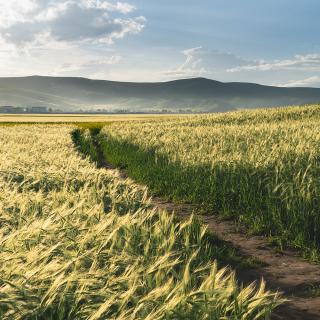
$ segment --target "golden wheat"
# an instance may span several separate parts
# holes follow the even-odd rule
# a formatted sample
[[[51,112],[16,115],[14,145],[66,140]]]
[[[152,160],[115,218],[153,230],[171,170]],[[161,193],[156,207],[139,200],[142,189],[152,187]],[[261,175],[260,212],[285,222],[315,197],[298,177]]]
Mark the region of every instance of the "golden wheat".
[[[257,289],[254,285],[242,289],[238,286],[233,273],[228,269],[217,269],[217,264],[210,260],[208,245],[205,239],[206,229],[192,218],[182,223],[175,221],[172,215],[151,208],[146,189],[138,186],[129,181],[122,181],[117,175],[96,167],[86,159],[81,158],[75,150],[70,135],[72,128],[59,126],[15,126],[0,129],[0,319],[8,319],[151,319],[265,319],[280,301],[278,295],[265,291],[263,282]]]

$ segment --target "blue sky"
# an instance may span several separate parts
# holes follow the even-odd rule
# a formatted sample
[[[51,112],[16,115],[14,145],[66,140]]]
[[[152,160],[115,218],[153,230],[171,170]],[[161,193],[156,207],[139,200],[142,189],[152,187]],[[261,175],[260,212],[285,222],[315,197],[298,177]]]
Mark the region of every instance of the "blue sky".
[[[283,86],[311,86],[320,87],[320,21],[317,16],[320,11],[320,2],[315,0],[298,1],[294,0],[197,0],[130,0],[126,1],[98,0],[13,0],[0,2],[0,62],[3,67],[0,71],[0,76],[15,76],[35,74],[63,76],[81,76],[93,78],[127,81],[163,81],[175,79],[201,76],[222,81],[242,81]]]

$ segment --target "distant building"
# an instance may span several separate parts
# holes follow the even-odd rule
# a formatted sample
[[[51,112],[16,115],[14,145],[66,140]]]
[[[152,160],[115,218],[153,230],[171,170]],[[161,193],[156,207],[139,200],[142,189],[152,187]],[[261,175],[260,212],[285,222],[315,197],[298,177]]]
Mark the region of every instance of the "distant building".
[[[39,106],[35,106],[31,107],[28,107],[27,110],[28,113],[48,113],[48,109],[47,107]]]
[[[0,113],[10,113],[8,114],[13,113],[15,114],[20,113],[24,113],[25,111],[25,109],[21,107],[7,106],[0,106]]]

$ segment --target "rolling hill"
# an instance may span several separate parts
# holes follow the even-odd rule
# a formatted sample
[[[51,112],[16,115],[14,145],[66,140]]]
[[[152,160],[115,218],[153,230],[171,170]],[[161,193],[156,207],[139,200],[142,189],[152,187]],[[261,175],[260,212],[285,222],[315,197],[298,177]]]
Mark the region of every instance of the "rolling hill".
[[[94,80],[83,78],[30,76],[32,77],[8,78],[0,78],[0,105],[27,106],[45,106],[65,111],[92,110],[100,108],[109,110],[120,109],[129,109],[133,111],[141,111],[165,109],[171,110],[188,109],[195,111],[228,111],[240,108],[249,108],[316,103],[320,102],[320,88],[289,88],[266,86],[250,83],[232,82],[228,83],[202,78],[197,78],[155,83],[140,83]]]

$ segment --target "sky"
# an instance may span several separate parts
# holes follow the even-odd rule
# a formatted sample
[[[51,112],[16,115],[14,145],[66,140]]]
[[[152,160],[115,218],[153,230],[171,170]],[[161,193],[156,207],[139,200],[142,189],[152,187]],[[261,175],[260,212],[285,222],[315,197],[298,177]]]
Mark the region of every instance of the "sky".
[[[4,77],[38,75],[61,76],[73,76],[122,81],[153,82],[195,77],[204,77],[226,82],[234,81],[249,82],[280,86],[305,86],[320,87],[320,20],[318,16],[320,9],[320,0],[138,0],[116,1],[108,0],[0,0],[0,76]]]

